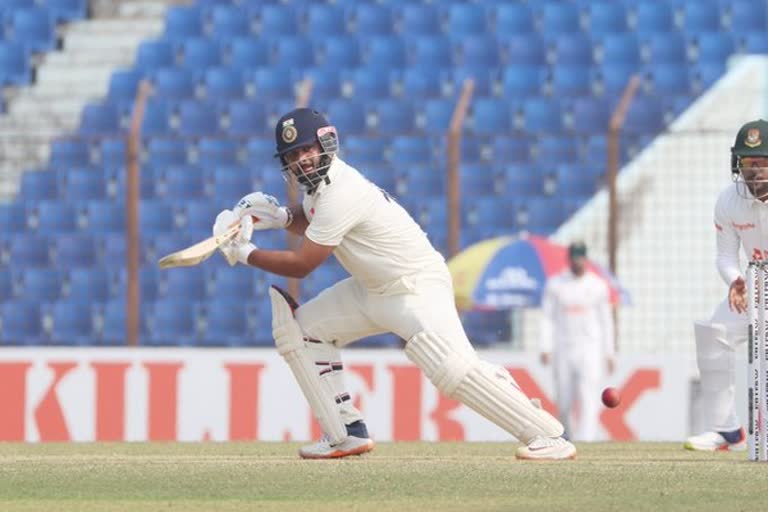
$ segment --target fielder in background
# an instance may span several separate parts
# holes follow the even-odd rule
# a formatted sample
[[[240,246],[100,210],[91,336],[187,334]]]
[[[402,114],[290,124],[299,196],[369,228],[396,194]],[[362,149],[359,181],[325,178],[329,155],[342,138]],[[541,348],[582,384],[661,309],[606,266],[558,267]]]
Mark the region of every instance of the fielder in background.
[[[615,361],[614,330],[608,285],[595,274],[586,269],[587,248],[582,242],[574,242],[568,248],[568,268],[548,280],[543,293],[541,333],[541,360],[544,365],[553,364],[557,403],[561,420],[565,426],[566,436],[574,440],[593,442],[596,438],[600,408],[599,396],[605,374],[614,372]],[[575,402],[580,406],[579,422],[574,423],[573,416]]]
[[[708,431],[688,438],[684,445],[686,449],[707,451],[722,450],[746,450],[746,435],[735,412],[734,351],[746,341],[748,320],[746,312],[747,307],[746,286],[739,260],[740,246],[750,260],[763,260],[768,254],[768,208],[765,203],[768,198],[768,122],[761,119],[745,124],[738,132],[734,145],[731,149],[731,174],[733,182],[722,191],[717,200],[714,214],[717,248],[716,267],[729,288],[727,297],[719,304],[708,321],[694,322],[694,328],[702,399]]]
[[[241,218],[241,234],[222,249],[230,265],[239,262],[282,276],[304,278],[333,254],[352,277],[340,281],[300,307],[285,291],[271,287],[274,340],[280,354],[284,357],[325,434],[320,441],[299,449],[303,458],[335,458],[368,452],[374,448],[360,411],[355,408],[345,387],[339,348],[367,336],[391,332],[408,341],[404,351],[444,395],[459,401],[526,443],[515,452],[522,459],[573,459],[576,448],[561,437],[564,428],[553,416],[532,404],[505,369],[480,360],[463,330],[455,306],[451,277],[443,258],[405,209],[338,156],[339,144],[335,128],[317,111],[301,107],[286,114],[276,123],[276,150],[285,176],[305,189],[301,206],[280,207],[275,199],[256,191],[241,199],[233,209],[220,212],[213,229],[216,235]],[[250,240],[252,229],[284,228],[304,237],[296,250],[260,250]]]

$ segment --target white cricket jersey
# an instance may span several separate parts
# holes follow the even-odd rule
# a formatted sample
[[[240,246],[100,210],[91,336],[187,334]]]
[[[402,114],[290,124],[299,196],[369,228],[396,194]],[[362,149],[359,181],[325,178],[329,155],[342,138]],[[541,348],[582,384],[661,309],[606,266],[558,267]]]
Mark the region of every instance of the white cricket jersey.
[[[768,213],[768,205],[755,199],[751,194],[747,197],[740,196],[738,187],[742,187],[746,191],[746,186],[732,183],[720,193],[715,207],[714,220],[717,236],[717,255],[716,262],[719,273],[728,286],[738,277],[742,275],[739,257],[739,247],[741,246],[749,260],[755,259],[759,260],[768,257]]]
[[[551,352],[553,347],[557,350],[573,348],[578,349],[604,350],[605,357],[614,355],[613,322],[610,306],[610,296],[607,284],[589,270],[579,277],[575,276],[569,268],[548,280],[544,290],[542,309],[542,327],[541,340],[543,352]]]
[[[322,182],[313,194],[304,194],[303,209],[309,224],[304,235],[317,244],[336,247],[334,254],[342,266],[367,289],[375,293],[385,291],[389,285],[401,278],[431,269],[446,270],[445,261],[441,254],[433,248],[426,235],[405,209],[386,193],[337,156],[328,171],[329,183]]]

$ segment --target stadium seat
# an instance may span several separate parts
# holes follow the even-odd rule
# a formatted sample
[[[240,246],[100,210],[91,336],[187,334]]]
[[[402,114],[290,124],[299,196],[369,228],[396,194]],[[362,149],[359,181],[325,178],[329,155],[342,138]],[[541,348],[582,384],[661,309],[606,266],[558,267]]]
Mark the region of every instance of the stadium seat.
[[[157,69],[175,66],[176,56],[176,52],[171,42],[164,40],[156,40],[154,41],[144,41],[138,46],[135,68],[144,72],[151,72]]]
[[[678,32],[670,32],[666,33],[658,33],[650,34],[645,43],[648,63],[657,64],[685,64],[688,58],[687,53],[687,45],[682,35]]]
[[[581,31],[580,22],[580,18],[577,6],[570,3],[562,3],[555,2],[551,3],[546,3],[542,6],[541,17],[541,31],[544,33],[557,34],[573,33]]]
[[[161,136],[170,134],[170,120],[172,113],[172,109],[170,104],[163,99],[150,98],[147,102],[141,127],[141,133],[143,137],[153,136],[154,135]]]
[[[147,235],[173,231],[175,227],[175,218],[172,206],[159,200],[142,200],[139,209],[139,225],[140,233]]]
[[[393,139],[388,152],[389,156],[388,159],[392,165],[398,166],[403,165],[424,165],[429,164],[432,158],[432,150],[428,139],[420,136],[398,136]],[[377,161],[374,157],[370,161]]]
[[[696,65],[692,71],[692,79],[694,83],[694,87],[697,93],[702,92],[708,88],[726,73],[726,67],[724,62],[704,62]],[[766,51],[768,51],[768,46],[766,46]]]
[[[754,2],[750,0],[735,0],[729,2],[730,10],[730,27],[732,31],[753,31],[765,33],[766,28],[768,25],[768,6],[761,2]]]
[[[335,125],[339,132],[346,135],[361,134],[366,131],[366,113],[362,104],[355,101],[343,100],[335,100],[330,103],[326,113],[330,122]]]
[[[69,268],[89,267],[95,264],[97,259],[97,249],[93,237],[89,235],[77,234],[62,234],[55,237],[53,257],[54,261],[61,266]]]
[[[495,10],[495,30],[496,34],[527,34],[535,32],[535,26],[533,16],[529,6],[523,3],[497,3]]]
[[[257,135],[266,134],[271,127],[267,126],[265,120],[267,116],[265,105],[261,102],[249,100],[236,100],[229,103],[226,110],[226,119],[224,131],[229,135],[241,137],[248,137]]]
[[[225,5],[221,5],[213,8],[211,12],[211,37],[219,41],[223,41],[251,36],[251,20],[241,8],[235,6]]]
[[[594,178],[582,165],[576,164],[562,164],[557,167],[556,178],[557,189],[556,193],[558,197],[571,199],[576,198],[587,198],[592,196],[595,192],[597,184]]]
[[[165,28],[163,37],[168,40],[175,41],[183,41],[187,39],[199,37],[204,35],[203,23],[201,10],[196,6],[170,6],[165,14]]]
[[[115,346],[125,346],[127,343],[127,317],[126,304],[124,298],[119,298],[105,303],[101,309],[100,320],[101,327],[98,334],[98,341],[100,345]],[[145,319],[142,318],[140,324],[140,334],[142,338],[146,335],[146,328]]]
[[[224,200],[233,204],[241,197],[252,190],[256,190],[254,187],[254,182],[251,175],[246,168],[232,167],[221,168],[221,166],[213,176],[211,191],[213,197]],[[209,223],[208,230],[212,225],[212,219],[215,219],[215,215],[209,219]],[[279,177],[279,170],[275,171]],[[216,213],[222,209],[219,207]]]
[[[294,69],[304,67],[310,67],[315,64],[314,59],[315,49],[312,43],[309,39],[302,36],[284,36],[276,40],[274,50],[273,65],[290,69]]]
[[[640,66],[641,56],[639,41],[633,32],[623,32],[606,34],[600,41],[600,62],[604,65],[615,65],[615,64]]]
[[[46,52],[54,49],[57,45],[57,39],[54,21],[50,13],[46,8],[40,7],[31,7],[29,8],[15,9],[10,12],[13,35],[13,41],[21,44],[33,52]]]
[[[731,35],[725,32],[699,33],[696,39],[696,44],[698,56],[698,62],[712,62],[716,63],[725,62],[735,51],[735,46]]]
[[[363,164],[368,163],[380,163],[385,160],[389,141],[387,137],[376,137],[353,135],[345,138],[341,150],[341,156],[347,161],[352,164],[357,163]],[[392,154],[396,150],[392,147]]]
[[[43,309],[43,318],[50,318],[50,330],[46,341],[53,345],[65,346],[69,345],[76,346],[89,345],[93,343],[93,319],[92,308],[90,302],[72,301],[62,301]]]
[[[533,97],[526,100],[523,106],[523,113],[525,129],[532,133],[540,133],[555,134],[560,133],[562,126],[562,116],[559,103],[558,101],[539,97]]]
[[[594,59],[592,42],[588,36],[579,32],[558,34],[554,39],[552,45],[554,54],[552,59],[552,64],[559,66],[567,65],[572,66],[590,66]]]
[[[446,133],[449,128],[455,105],[454,100],[442,99],[433,99],[425,101],[421,115],[417,115],[417,125],[425,134],[439,134]]]
[[[535,145],[535,152],[536,156],[533,160],[534,165],[549,165],[554,161],[572,161],[577,159],[579,150],[577,138],[571,136],[557,135],[551,136],[543,133],[538,139]]]
[[[563,98],[571,98],[589,96],[592,94],[593,86],[593,77],[591,72],[591,68],[581,65],[559,65],[554,67],[551,82],[551,93],[554,97]]]
[[[44,4],[53,19],[55,23],[70,22],[86,18],[87,12],[87,0],[45,0]]]
[[[42,324],[41,320],[40,307],[38,303],[23,298],[21,299],[8,301],[0,304],[0,338],[3,345],[35,345],[39,344],[42,338]]]
[[[453,50],[449,39],[440,35],[434,36],[417,36],[413,41],[413,48],[411,49],[410,66],[419,67],[447,68],[453,65]]]
[[[521,199],[530,196],[538,196],[544,194],[544,180],[542,175],[538,173],[533,165],[526,163],[516,163],[507,165],[504,169],[502,180],[502,196],[506,198],[516,198]],[[505,216],[510,219],[509,222],[516,223],[517,221],[516,217],[512,214]]]
[[[276,99],[294,99],[294,88],[296,84],[295,75],[293,72],[285,68],[274,69],[272,68],[259,68],[251,75],[255,89],[255,96],[261,100]]]
[[[461,316],[462,323],[466,332],[467,336],[472,344],[477,347],[490,346],[500,342],[510,340],[512,336],[510,318],[510,313],[506,310],[500,311],[472,311],[464,312]]]
[[[208,68],[215,67],[222,65],[222,49],[218,42],[209,40],[205,38],[195,38],[191,39],[185,39],[182,46],[182,64],[184,68],[195,71],[202,71]]]
[[[90,146],[84,139],[59,139],[51,141],[51,153],[49,162],[52,167],[78,167],[90,165]]]
[[[259,34],[262,36],[283,36],[287,34],[300,33],[297,15],[292,6],[286,5],[265,5],[260,9],[259,20]]]
[[[179,122],[178,133],[183,136],[190,137],[198,137],[216,135],[221,131],[220,124],[220,112],[218,107],[215,103],[210,101],[206,102],[192,101],[191,100],[180,103],[179,108]]]
[[[63,177],[63,196],[69,201],[74,203],[92,199],[105,199],[107,196],[107,185],[103,174],[97,170],[87,169],[72,169],[65,173]]]
[[[485,10],[480,5],[456,3],[447,7],[448,13],[446,31],[453,36],[465,36],[469,35],[476,36],[485,34],[488,30]]]
[[[171,269],[163,273],[164,279],[160,279],[158,292],[161,300],[169,298],[193,300],[198,301],[204,300],[207,294],[206,285],[206,275],[202,272],[190,272],[186,269]],[[169,246],[180,248],[187,242],[179,240]],[[158,252],[158,256],[166,253],[166,248]]]
[[[88,231],[95,233],[115,233],[124,231],[126,228],[125,205],[107,200],[88,201],[86,208],[86,222]]]
[[[360,46],[357,39],[349,36],[341,35],[332,35],[319,41],[318,61],[318,65],[329,66],[337,66],[341,69],[349,69],[357,67],[361,62],[361,55]]]
[[[306,70],[303,78],[312,80],[312,94],[313,102],[317,103],[339,98],[341,96],[342,82],[340,71],[332,67],[322,66]]]
[[[720,12],[716,0],[688,0],[684,6],[684,16],[683,29],[690,34],[702,32],[711,32],[720,30]]]
[[[495,68],[499,66],[500,61],[500,57],[497,38],[488,36],[484,37],[472,36],[461,39],[457,46],[457,63],[467,66]]]
[[[525,205],[523,209],[523,216],[518,218],[522,228],[531,233],[546,236],[551,234],[559,225],[563,220],[560,197],[531,197],[525,199]]]
[[[98,159],[99,165],[110,167],[122,165],[124,164],[126,156],[126,143],[124,139],[120,138],[114,139],[104,138],[99,141]]]
[[[460,185],[462,193],[468,197],[475,198],[485,196],[491,196],[494,192],[494,176],[488,166],[484,165],[469,165],[465,164],[460,167]]]
[[[78,229],[78,215],[77,210],[72,204],[59,201],[60,200],[43,200],[35,202],[27,207],[27,216],[29,229],[41,234],[52,234],[73,232]]]
[[[528,160],[530,155],[530,147],[532,143],[527,137],[520,135],[516,136],[498,135],[494,137],[489,149],[489,153],[483,156],[483,159],[492,162],[524,162]]]
[[[32,76],[28,49],[22,44],[11,42],[0,42],[0,85],[5,86],[13,85],[18,86],[26,85],[31,82]]]
[[[544,66],[522,65],[516,65],[505,69],[502,76],[502,87],[504,97],[521,99],[531,96],[537,96],[542,94],[547,78],[548,72],[548,68]]]
[[[341,6],[334,5],[310,4],[306,16],[306,23],[305,32],[309,33],[328,34],[342,34],[346,32],[346,18],[344,10]]]
[[[480,135],[494,135],[509,132],[511,125],[511,116],[505,101],[495,98],[486,98],[476,98],[472,107],[471,128],[473,133]]]
[[[14,202],[16,203],[0,203],[0,233],[6,234],[21,233],[25,231],[27,224],[25,207],[23,203]]]
[[[414,100],[439,97],[442,93],[442,81],[439,75],[431,69],[424,70],[419,68],[406,68],[398,76],[397,80],[399,88],[399,96]]]
[[[743,35],[740,42],[741,47],[745,53],[768,53],[768,34],[764,31],[752,31]]]
[[[30,170],[23,173],[21,177],[20,192],[20,197],[27,201],[32,200],[55,199],[59,193],[59,182],[57,173],[54,171],[44,171],[46,170],[34,171]]]
[[[226,300],[218,299],[205,301],[202,311],[205,317],[205,326],[200,336],[200,345],[207,346],[237,346],[248,345],[247,340],[253,335],[249,329],[247,304],[244,300],[237,300],[227,293]]]
[[[222,207],[214,202],[207,199],[201,199],[199,200],[185,201],[184,208],[184,230],[191,232],[199,232],[212,230],[211,229],[217,214],[221,211]]]
[[[218,101],[243,98],[246,94],[246,85],[245,80],[242,74],[239,70],[227,68],[209,68],[204,75],[205,94],[208,99]]]
[[[371,37],[363,43],[363,63],[371,68],[393,68],[400,69],[405,67],[406,59],[406,54],[405,43],[401,38],[394,36],[377,35]]]
[[[173,165],[185,165],[188,161],[188,150],[187,145],[183,140],[162,138],[154,138],[149,141],[147,149],[147,163],[152,166],[163,167]]]
[[[541,37],[533,34],[522,34],[513,33],[509,34],[504,34],[501,39],[502,55],[504,62],[508,65],[521,65],[542,66],[546,64],[547,57],[546,47]]]
[[[0,268],[0,304],[9,300],[12,298],[14,294],[12,278],[11,277],[11,273],[8,269],[4,269]],[[2,331],[0,326],[0,328],[0,334]]]
[[[496,68],[487,66],[456,66],[445,71],[443,94],[446,96],[458,95],[462,90],[466,80],[471,78],[474,82],[474,95],[479,96],[492,96],[494,93],[494,88],[498,80],[498,72]]]
[[[216,166],[235,165],[239,164],[239,156],[240,146],[238,142],[234,140],[223,138],[202,138],[197,145],[196,158],[195,162],[198,167],[207,168]]]
[[[155,93],[157,97],[164,98],[168,100],[179,100],[187,98],[194,98],[196,95],[198,81],[195,74],[192,71],[173,67],[174,68],[160,68],[155,71],[153,78]]]
[[[221,267],[216,269],[210,277],[210,290],[209,297],[227,297],[237,301],[247,302],[253,300],[255,295],[254,282],[254,274],[253,270],[241,265],[233,267]]]
[[[398,183],[396,189],[396,193],[400,196],[417,199],[421,197],[432,197],[444,195],[446,188],[446,178],[443,172],[429,166],[412,166],[407,169],[403,175],[398,178]]]
[[[195,305],[192,301],[181,299],[166,299],[157,301],[149,308],[147,321],[148,333],[144,340],[148,346],[186,346],[193,345],[197,334],[197,322]]]
[[[359,101],[366,101],[385,99],[391,96],[390,68],[382,67],[361,67],[344,73],[342,87],[342,92],[344,96],[354,98]]]
[[[62,293],[63,277],[60,271],[52,268],[25,268],[24,270],[14,272],[13,279],[18,283],[19,289],[19,296],[27,300],[36,301],[42,303],[48,303],[58,300]]]
[[[669,3],[663,2],[639,2],[636,7],[636,15],[635,30],[641,35],[645,35],[653,33],[665,33],[675,31],[674,20],[674,14]]]
[[[160,171],[160,178],[157,182],[156,187],[156,196],[159,198],[176,198],[180,197],[192,199],[204,197],[206,191],[202,173],[198,169],[188,166],[180,166],[178,167],[169,167],[164,171]]]
[[[246,147],[246,161],[250,166],[259,168],[265,166],[280,166],[279,161],[274,158],[275,148],[275,142],[273,137],[255,137],[248,140]]]
[[[597,84],[602,96],[611,98],[620,96],[626,88],[633,75],[640,74],[640,70],[634,65],[614,64],[600,67],[596,78]]]
[[[438,11],[433,5],[427,4],[409,3],[402,6],[399,17],[399,31],[401,35],[423,34],[424,35],[435,35],[441,33],[440,16]]]
[[[403,134],[407,134],[413,131],[414,127],[415,114],[412,104],[405,100],[385,99],[377,102],[374,107],[375,114],[374,131],[380,134],[390,135]]]
[[[582,98],[576,98],[573,102],[571,108],[570,122],[567,128],[571,131],[581,134],[588,133],[606,133],[608,129],[611,113],[609,102],[603,98],[598,98],[584,97]]]
[[[649,70],[648,77],[652,87],[652,92],[657,95],[664,96],[689,94],[691,91],[691,82],[686,68],[675,65],[670,64],[655,66]]]
[[[243,71],[252,71],[258,68],[269,64],[269,59],[270,51],[266,41],[250,38],[235,38],[229,44],[229,65],[234,69],[239,69]]]
[[[352,9],[351,17],[353,30],[356,34],[366,36],[391,34],[394,23],[391,9],[386,5],[380,5],[364,2],[359,3],[355,3]]]
[[[87,104],[81,113],[79,133],[88,136],[96,136],[113,135],[121,131],[121,122],[120,115],[117,109],[114,105],[106,103],[106,104]]]
[[[627,114],[624,127],[624,132],[629,134],[648,135],[657,133],[664,128],[664,115],[661,98],[654,96],[645,96],[637,95],[630,105]]]
[[[627,31],[627,15],[624,4],[617,2],[603,1],[598,3],[590,3],[588,7],[589,15],[589,29],[593,36],[602,34],[613,33],[621,33]]]

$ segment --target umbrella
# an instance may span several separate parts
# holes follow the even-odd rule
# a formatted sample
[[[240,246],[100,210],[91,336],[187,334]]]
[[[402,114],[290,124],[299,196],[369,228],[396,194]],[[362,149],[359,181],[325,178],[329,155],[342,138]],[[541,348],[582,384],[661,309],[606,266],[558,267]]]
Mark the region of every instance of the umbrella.
[[[519,307],[539,306],[546,279],[567,268],[567,248],[541,237],[530,235],[522,238],[500,237],[479,242],[468,247],[451,259],[448,264],[453,279],[457,308],[462,309],[501,310]],[[612,303],[629,304],[629,295],[618,284],[616,279],[605,270],[593,262],[587,261],[587,268],[606,281],[609,286]]]

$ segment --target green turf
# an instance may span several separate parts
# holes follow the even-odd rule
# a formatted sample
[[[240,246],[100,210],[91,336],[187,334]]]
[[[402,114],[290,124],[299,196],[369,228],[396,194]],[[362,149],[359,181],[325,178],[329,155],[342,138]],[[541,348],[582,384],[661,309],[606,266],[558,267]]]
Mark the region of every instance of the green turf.
[[[280,443],[205,443],[139,444],[119,443],[111,444],[0,444],[0,511],[138,511],[161,510],[202,511],[284,510],[319,511],[413,511],[520,510],[638,511],[679,510],[751,511],[764,509],[768,490],[768,464],[749,463],[744,454],[683,452],[679,444],[639,443],[580,444],[578,460],[561,462],[523,462],[513,459],[515,445],[499,443],[380,443],[373,454],[341,461],[302,461],[296,457],[297,444]]]

